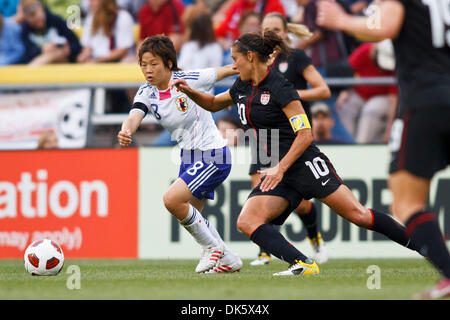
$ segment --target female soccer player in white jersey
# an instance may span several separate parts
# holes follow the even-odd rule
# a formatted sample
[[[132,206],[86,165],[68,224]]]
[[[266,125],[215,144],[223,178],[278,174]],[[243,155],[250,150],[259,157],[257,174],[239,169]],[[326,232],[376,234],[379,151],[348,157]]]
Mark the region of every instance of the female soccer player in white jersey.
[[[210,112],[201,108],[186,95],[175,88],[169,90],[169,82],[174,79],[185,79],[190,85],[198,90],[207,91],[211,89],[215,82],[235,73],[230,66],[185,72],[178,70],[176,52],[170,38],[159,35],[145,39],[138,50],[139,63],[146,80],[145,84],[141,86],[135,97],[133,106],[118,135],[118,140],[121,146],[128,146],[132,141],[131,137],[136,131],[146,114],[150,112],[161,125],[170,132],[181,148],[181,164],[178,178],[165,193],[163,199],[166,208],[194,238],[202,246],[203,250],[200,261],[196,268],[197,273],[214,273],[238,271],[242,265],[241,259],[229,250],[214,227],[200,214],[207,199],[214,199],[214,189],[226,179],[231,169],[231,155],[226,143],[217,128]]]

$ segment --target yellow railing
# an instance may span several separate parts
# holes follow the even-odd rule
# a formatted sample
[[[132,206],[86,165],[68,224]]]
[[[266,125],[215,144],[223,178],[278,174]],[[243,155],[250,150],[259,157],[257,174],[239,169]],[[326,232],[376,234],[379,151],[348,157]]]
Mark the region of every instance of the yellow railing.
[[[137,63],[128,64],[116,63],[102,63],[100,64],[54,64],[36,67],[32,67],[25,65],[17,65],[0,68],[0,84],[37,84],[60,83],[95,83],[140,82],[144,82],[145,80]]]

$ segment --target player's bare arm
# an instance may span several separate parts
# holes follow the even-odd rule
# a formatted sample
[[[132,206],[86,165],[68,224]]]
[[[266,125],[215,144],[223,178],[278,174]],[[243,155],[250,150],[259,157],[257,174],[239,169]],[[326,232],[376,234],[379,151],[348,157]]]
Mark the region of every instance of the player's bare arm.
[[[121,129],[118,134],[118,141],[121,146],[124,147],[128,146],[132,141],[132,135],[136,132],[144,117],[144,114],[140,112],[131,112],[127,118],[122,124],[122,125]]]
[[[314,140],[311,131],[305,112],[299,100],[295,100],[286,105],[283,109],[283,111],[288,119],[292,123],[291,119],[295,120],[297,118],[301,121],[303,121],[303,126],[297,127],[293,124],[293,129],[297,135],[288,152],[275,167],[267,169],[268,170],[259,171],[261,174],[266,176],[260,187],[261,191],[265,192],[274,189],[282,179],[284,174],[291,166],[303,153]]]
[[[331,92],[327,84],[323,78],[317,70],[313,65],[309,65],[309,66],[305,68],[303,72],[303,76],[312,87],[312,88],[304,90],[296,90],[303,101],[319,101],[331,98]]]
[[[237,70],[233,68],[231,64],[228,65],[215,68],[217,76],[216,82],[217,81],[219,81],[227,77],[229,77],[238,74]]]
[[[311,37],[305,39],[301,39],[301,40],[297,47],[299,49],[304,50],[310,47],[319,42],[324,38],[323,34],[320,30],[316,30]]]
[[[204,109],[212,112],[216,112],[234,104],[234,103],[229,93],[229,90],[215,96],[210,94],[198,91],[191,88],[184,79],[177,79],[170,82],[169,88],[173,88],[174,85],[182,92],[186,94],[190,98],[198,105]]]
[[[340,30],[354,35],[358,37],[369,38],[374,41],[378,41],[390,38],[396,38],[400,31],[403,24],[405,13],[405,9],[401,3],[395,0],[379,1],[376,2],[377,10],[375,10],[377,17],[373,16],[368,17],[354,16],[347,14],[341,6],[334,2],[324,0],[317,3],[318,10],[316,22],[319,26],[334,30]],[[375,23],[378,18],[379,23]]]

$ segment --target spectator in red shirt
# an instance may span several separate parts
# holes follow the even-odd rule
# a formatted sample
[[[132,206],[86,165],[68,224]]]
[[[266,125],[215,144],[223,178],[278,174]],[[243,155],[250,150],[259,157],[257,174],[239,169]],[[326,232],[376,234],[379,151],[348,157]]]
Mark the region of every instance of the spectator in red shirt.
[[[283,5],[281,4],[280,0],[239,0],[232,4],[225,14],[224,20],[216,27],[215,31],[218,38],[223,38],[234,41],[238,38],[240,34],[239,27],[239,23],[243,14],[250,11],[253,11],[263,16],[270,12],[278,12],[284,15],[285,14]]]
[[[396,85],[360,85],[341,92],[337,100],[336,105],[339,116],[345,126],[354,137],[357,143],[376,143],[387,142],[389,135],[391,123],[394,117],[397,104],[398,89]],[[352,53],[349,58],[349,63],[355,73],[355,77],[390,77],[394,76],[395,61],[393,55],[393,50],[391,40],[387,40],[379,43],[367,43],[363,44]]]
[[[182,17],[184,10],[184,5],[178,0],[148,0],[146,4],[141,7],[138,16],[138,21],[140,25],[140,40],[142,41],[147,37],[160,34],[164,34],[171,39],[177,52],[180,50],[183,43],[184,26],[182,22]]]

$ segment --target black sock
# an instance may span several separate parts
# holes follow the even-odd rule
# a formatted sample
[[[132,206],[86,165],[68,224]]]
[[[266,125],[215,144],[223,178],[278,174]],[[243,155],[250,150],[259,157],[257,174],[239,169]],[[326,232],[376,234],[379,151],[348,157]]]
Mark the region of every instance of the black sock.
[[[267,254],[270,258],[271,253],[270,252],[267,248],[259,247],[260,248],[259,255],[261,255],[263,253]],[[272,223],[272,225],[275,229],[275,230],[279,231],[280,230],[280,226],[278,225],[273,225]]]
[[[299,251],[283,237],[283,235],[270,224],[263,224],[256,229],[252,234],[250,238],[253,242],[260,246],[260,247],[265,248],[271,253],[278,258],[291,264],[298,260],[305,262],[308,258]]]
[[[421,211],[411,216],[406,223],[406,235],[411,237],[418,248],[419,253],[429,258],[429,259],[434,265],[445,277],[450,278],[450,255],[444,240],[438,223],[434,214],[429,212],[425,212]]]
[[[405,227],[392,218],[389,214],[382,213],[377,211],[373,209],[368,209],[372,212],[373,218],[373,222],[372,227],[368,228],[384,235],[395,242],[399,243],[399,244],[412,250],[418,251],[413,241],[411,241],[410,237],[405,234]]]
[[[315,203],[311,203],[311,208],[309,212],[305,214],[301,214],[303,215],[298,214],[306,229],[308,237],[311,239],[316,238],[318,234],[317,219],[317,210],[314,204]]]

